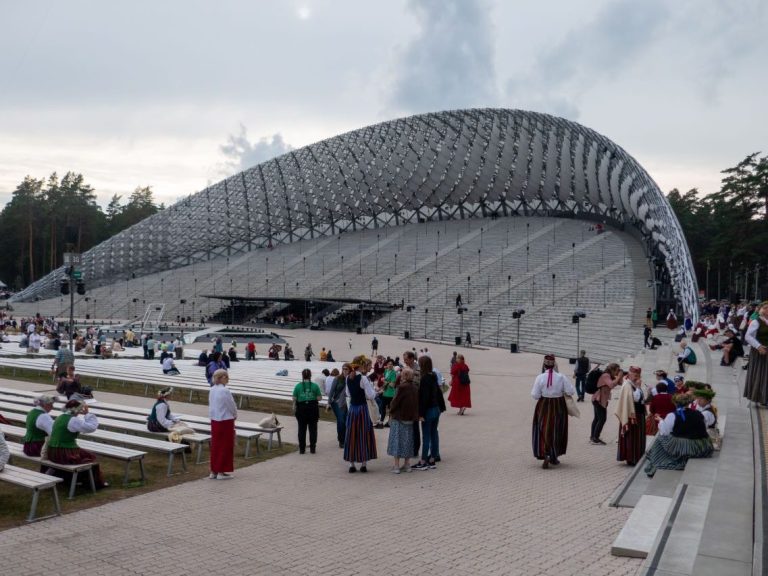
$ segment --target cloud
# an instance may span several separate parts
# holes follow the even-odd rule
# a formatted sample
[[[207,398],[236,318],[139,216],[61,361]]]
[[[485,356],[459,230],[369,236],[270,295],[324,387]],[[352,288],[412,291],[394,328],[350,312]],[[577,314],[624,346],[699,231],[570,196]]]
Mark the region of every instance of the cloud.
[[[668,15],[667,4],[659,0],[646,0],[640,3],[633,0],[618,0],[607,5],[586,25],[570,32],[558,43],[538,56],[534,67],[529,73],[509,80],[506,87],[507,95],[513,106],[550,112],[574,119],[579,115],[579,96],[596,83],[627,71],[654,41],[665,25]]]
[[[397,59],[389,104],[398,111],[411,112],[421,112],[452,108],[494,106],[497,102],[493,25],[491,21],[491,9],[487,0],[411,0],[409,6],[415,15],[420,28],[416,36],[412,38],[400,53]]]
[[[294,148],[285,142],[281,134],[277,133],[269,137],[263,137],[255,142],[249,142],[246,128],[241,123],[239,134],[235,135],[230,134],[227,143],[219,147],[221,151],[227,159],[225,163],[227,171],[233,170],[237,172],[250,168],[260,163],[288,152]]]

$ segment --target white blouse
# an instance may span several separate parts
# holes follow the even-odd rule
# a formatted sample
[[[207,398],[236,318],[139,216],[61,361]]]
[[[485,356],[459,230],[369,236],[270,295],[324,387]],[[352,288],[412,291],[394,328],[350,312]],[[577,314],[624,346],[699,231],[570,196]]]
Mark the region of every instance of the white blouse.
[[[746,342],[752,347],[756,350],[761,346],[760,342],[757,339],[757,333],[759,326],[760,318],[752,320],[749,324],[745,337]]]
[[[215,421],[234,420],[237,416],[237,407],[230,390],[224,384],[217,384],[212,386],[209,395],[209,415],[210,419]]]
[[[40,430],[44,431],[48,435],[50,436],[52,430],[53,424],[53,420],[51,416],[46,412],[42,412],[38,417],[35,422],[35,426]]]
[[[559,372],[552,372],[552,383],[548,388],[547,384],[549,377],[549,370],[537,376],[531,392],[532,397],[537,400],[542,397],[551,398],[561,397],[565,394],[573,395],[577,394],[575,388],[569,379]]]
[[[98,427],[98,421],[96,416],[89,412],[81,417],[79,416],[72,417],[68,422],[67,427],[70,432],[77,433],[89,433],[95,431]]]

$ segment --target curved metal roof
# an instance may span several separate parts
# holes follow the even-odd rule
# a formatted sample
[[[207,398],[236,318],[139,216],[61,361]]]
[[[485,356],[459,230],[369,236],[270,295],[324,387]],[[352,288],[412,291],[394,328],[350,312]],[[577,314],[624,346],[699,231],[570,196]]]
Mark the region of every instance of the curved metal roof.
[[[674,290],[685,311],[695,315],[697,288],[687,244],[680,226],[664,195],[646,171],[624,150],[604,136],[577,123],[541,113],[502,109],[468,109],[418,115],[365,127],[290,152],[229,177],[152,216],[96,246],[83,255],[83,268],[90,281],[154,272],[212,257],[355,229],[397,225],[424,219],[455,219],[475,216],[572,213],[577,217],[604,218],[633,223],[664,257]],[[16,299],[29,299],[53,292],[64,269],[59,269],[17,295]]]

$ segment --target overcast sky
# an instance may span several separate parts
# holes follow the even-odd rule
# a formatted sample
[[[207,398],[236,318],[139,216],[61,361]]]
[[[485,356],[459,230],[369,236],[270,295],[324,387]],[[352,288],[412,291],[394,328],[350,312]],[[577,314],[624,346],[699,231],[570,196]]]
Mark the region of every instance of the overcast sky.
[[[53,172],[81,171],[105,204],[114,193],[126,197],[138,185],[151,185],[158,200],[171,203],[239,170],[294,148],[374,123],[410,114],[466,107],[518,108],[560,115],[599,131],[628,151],[647,169],[663,190],[699,188],[705,194],[719,189],[720,172],[754,151],[768,152],[768,2],[761,0],[545,0],[541,1],[503,0],[228,0],[38,1],[0,0],[0,206],[26,175],[42,178]]]

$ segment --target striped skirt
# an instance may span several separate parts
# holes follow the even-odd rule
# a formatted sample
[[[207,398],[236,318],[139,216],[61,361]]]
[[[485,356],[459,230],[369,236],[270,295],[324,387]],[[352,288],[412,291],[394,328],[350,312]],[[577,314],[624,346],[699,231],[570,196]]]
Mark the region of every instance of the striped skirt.
[[[646,444],[646,416],[644,412],[645,408],[643,405],[642,411],[636,410],[637,423],[629,423],[625,431],[619,430],[617,461],[626,461],[627,464],[633,465],[638,462],[645,452]]]
[[[649,476],[653,476],[657,469],[684,470],[689,458],[703,458],[712,456],[713,448],[710,438],[696,439],[689,439],[666,435],[658,435],[646,454],[646,460],[645,473]]]
[[[568,438],[568,415],[564,397],[550,398],[543,397],[538,400],[534,413],[532,427],[532,447],[534,457],[542,461],[545,456],[552,458],[566,453]]]
[[[768,355],[761,355],[754,348],[750,352],[743,396],[754,402],[764,404],[768,404]]]
[[[351,463],[358,462],[366,462],[377,458],[377,452],[376,441],[373,426],[368,413],[368,407],[365,405],[351,405],[348,411],[346,423],[346,432],[344,450],[344,460]]]

